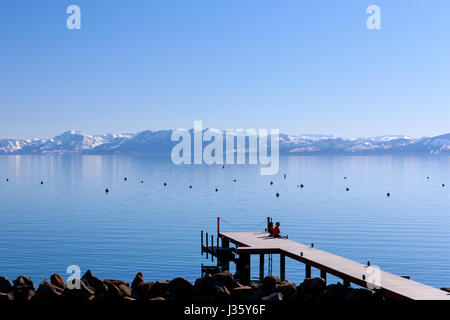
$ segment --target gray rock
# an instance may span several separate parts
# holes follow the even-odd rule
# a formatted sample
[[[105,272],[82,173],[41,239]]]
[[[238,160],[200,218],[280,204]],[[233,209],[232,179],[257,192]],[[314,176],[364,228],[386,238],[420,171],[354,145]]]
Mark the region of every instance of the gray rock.
[[[301,283],[302,290],[307,293],[310,293],[318,295],[322,293],[326,287],[326,283],[324,279],[322,278],[306,278],[302,284]]]
[[[85,274],[83,275],[82,280],[84,280],[90,287],[94,289],[95,293],[95,295],[100,295],[105,293],[106,291],[106,286],[103,282],[103,281],[96,277],[91,271],[92,270],[87,270]]]
[[[236,300],[241,300],[245,301],[251,298],[253,295],[255,291],[255,289],[250,286],[240,286],[242,287],[237,287],[231,290],[231,296]]]
[[[55,285],[51,284],[48,280],[43,280],[45,281],[42,281],[37,290],[36,293],[32,298],[32,300],[50,301],[54,301],[59,300],[62,298],[63,289]]]
[[[10,302],[14,301],[14,296],[12,292],[8,293],[0,292],[0,303]]]
[[[120,285],[124,285],[128,287],[130,286],[129,283],[129,282],[121,280],[111,279],[105,279],[103,281],[106,286],[110,285],[110,284],[118,286]]]
[[[213,275],[212,276],[212,281],[220,283],[226,286],[228,290],[231,290],[237,287],[239,287],[239,283],[235,280],[233,274],[229,271],[222,271],[224,272],[217,273]]]
[[[283,297],[288,298],[295,294],[297,292],[297,288],[295,283],[288,280],[286,280],[280,283],[281,284],[276,285],[276,292],[281,292],[283,295]]]
[[[281,292],[277,292],[273,293],[268,296],[263,297],[262,300],[265,301],[279,301],[283,300],[283,296]]]
[[[91,287],[89,286],[85,280],[81,280],[80,283],[80,289],[69,289],[67,286],[64,290],[62,294],[63,298],[67,300],[81,301],[86,300],[92,300],[95,295],[95,290]]]
[[[139,283],[145,282],[144,281],[144,280],[142,272],[138,272],[135,277],[131,285],[131,288],[136,289]]]
[[[20,276],[15,280],[13,280],[14,285],[13,286],[14,299],[15,301],[24,302],[28,301],[33,297],[35,293],[34,290],[34,286],[33,282],[31,278],[27,276]]]
[[[10,282],[7,278],[3,277],[0,277],[0,293],[8,293],[12,292],[13,289]]]
[[[150,298],[157,297],[162,297],[167,298],[169,295],[169,281],[157,281],[151,286],[149,294]]]
[[[50,282],[51,284],[56,286],[64,290],[65,286],[64,280],[61,275],[57,274],[52,274],[50,278]]]
[[[170,294],[175,296],[178,297],[185,297],[191,295],[194,291],[194,287],[189,281],[184,278],[180,277],[177,277],[170,281],[168,285],[168,290]]]
[[[270,275],[264,278],[262,282],[262,288],[267,292],[272,292],[276,289],[276,285],[281,282],[280,278],[276,276]]]

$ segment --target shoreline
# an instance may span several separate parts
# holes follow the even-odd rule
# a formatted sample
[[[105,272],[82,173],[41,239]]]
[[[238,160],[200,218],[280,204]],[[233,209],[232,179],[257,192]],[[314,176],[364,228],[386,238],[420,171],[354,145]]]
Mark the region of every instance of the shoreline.
[[[145,281],[142,273],[138,272],[131,283],[125,280],[113,279],[107,279],[101,280],[89,270],[79,279],[73,280],[67,284],[59,274],[52,274],[49,279],[43,280],[36,289],[31,277],[21,276],[10,282],[6,277],[0,277],[0,302],[21,303],[45,301],[54,302],[81,302],[85,301],[106,302],[137,301],[170,301],[200,303],[206,302],[213,303],[253,302],[276,301],[311,302],[329,301],[333,302],[358,301],[382,301],[387,300],[378,293],[365,289],[346,287],[340,283],[326,285],[325,280],[321,278],[308,278],[298,284],[288,280],[282,281],[276,276],[267,276],[261,281],[253,282],[249,285],[242,285],[236,280],[231,272],[227,271],[214,274],[208,274],[192,283],[181,276],[168,281]],[[75,284],[79,288],[72,288]]]

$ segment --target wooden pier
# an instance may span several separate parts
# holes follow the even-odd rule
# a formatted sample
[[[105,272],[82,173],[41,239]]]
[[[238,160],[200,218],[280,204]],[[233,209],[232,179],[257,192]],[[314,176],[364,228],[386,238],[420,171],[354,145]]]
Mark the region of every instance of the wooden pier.
[[[370,262],[362,264],[316,248],[312,245],[305,245],[288,239],[274,238],[266,232],[220,232],[218,222],[218,231],[217,246],[204,247],[202,238],[202,251],[217,257],[220,270],[228,270],[230,261],[235,262],[238,275],[241,282],[246,283],[250,282],[250,255],[255,254],[260,256],[260,278],[264,276],[264,255],[271,255],[276,254],[280,255],[280,277],[283,281],[285,277],[285,257],[301,262],[305,265],[305,278],[311,278],[311,268],[316,268],[320,270],[320,276],[326,280],[326,275],[330,274],[342,279],[344,284],[348,286],[352,283],[362,287],[377,291],[389,298],[398,299],[427,300],[450,300],[450,293],[409,279],[405,277],[395,275],[370,266]],[[218,247],[220,237],[223,246]],[[235,245],[235,248],[230,248],[230,243]],[[234,258],[235,253],[239,258]]]

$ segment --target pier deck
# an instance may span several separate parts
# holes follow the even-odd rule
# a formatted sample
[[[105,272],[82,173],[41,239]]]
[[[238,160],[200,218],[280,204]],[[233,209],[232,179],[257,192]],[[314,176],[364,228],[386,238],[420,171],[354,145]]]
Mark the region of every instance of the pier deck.
[[[305,264],[307,269],[313,267],[321,270],[321,274],[329,273],[342,279],[346,282],[350,282],[360,286],[372,289],[368,275],[368,266],[322,250],[287,239],[271,238],[267,232],[220,232],[219,237],[232,243],[237,246],[236,253],[241,255],[252,254],[279,254],[301,262]],[[376,281],[377,291],[383,292],[386,296],[399,299],[428,300],[450,300],[450,293],[415,281],[380,270],[378,281]]]

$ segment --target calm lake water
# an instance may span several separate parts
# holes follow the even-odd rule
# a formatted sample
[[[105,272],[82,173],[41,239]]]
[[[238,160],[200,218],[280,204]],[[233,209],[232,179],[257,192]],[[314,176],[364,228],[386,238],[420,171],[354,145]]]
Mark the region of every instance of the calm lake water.
[[[0,156],[0,274],[12,280],[20,274],[31,275],[36,285],[56,271],[66,277],[66,267],[73,264],[79,265],[83,272],[89,268],[101,278],[117,278],[131,281],[138,271],[142,271],[146,280],[166,280],[180,275],[192,280],[200,276],[201,263],[210,264],[200,253],[200,229],[216,234],[216,216],[222,217],[222,231],[263,231],[267,215],[281,222],[281,231],[291,239],[305,243],[314,242],[316,247],[364,263],[368,260],[385,270],[400,275],[410,275],[412,279],[437,287],[450,287],[450,157],[281,157],[280,170],[277,176],[260,176],[258,166],[175,166],[166,158],[125,156]],[[299,283],[304,276],[304,266],[300,263],[286,259],[286,277]],[[257,256],[251,274],[258,275]],[[275,258],[273,273],[277,274],[278,264]]]

